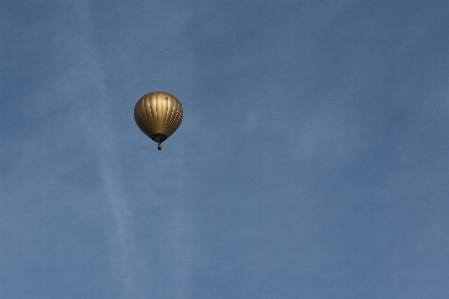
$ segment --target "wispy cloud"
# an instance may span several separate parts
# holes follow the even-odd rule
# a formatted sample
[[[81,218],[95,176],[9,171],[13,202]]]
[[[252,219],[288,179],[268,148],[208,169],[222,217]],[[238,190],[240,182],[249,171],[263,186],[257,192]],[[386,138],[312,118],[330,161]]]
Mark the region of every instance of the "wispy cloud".
[[[135,284],[135,272],[132,259],[134,243],[133,224],[132,215],[126,203],[126,195],[123,189],[116,138],[112,123],[111,96],[108,92],[105,81],[107,76],[101,65],[96,45],[92,40],[91,19],[87,1],[75,4],[75,16],[78,20],[72,39],[73,52],[71,57],[73,64],[60,88],[71,90],[70,96],[80,100],[83,106],[78,105],[79,121],[79,127],[86,133],[85,138],[90,147],[95,153],[105,197],[110,206],[115,229],[115,235],[111,241],[111,261],[119,271],[118,277],[122,282],[124,298],[138,298],[139,292]]]
[[[116,242],[112,242],[111,258],[120,270],[124,291],[124,298],[144,298],[144,288],[141,288],[142,278],[138,277],[142,266],[138,264],[139,260],[144,259],[137,250],[133,226],[132,212],[127,203],[127,195],[123,188],[119,157],[117,150],[118,142],[113,127],[112,110],[110,100],[115,97],[108,92],[105,80],[110,75],[101,63],[95,43],[91,39],[92,33],[89,29],[90,18],[88,8],[82,3],[78,9],[79,21],[88,24],[83,26],[79,38],[84,52],[79,54],[81,65],[77,65],[79,79],[84,81],[82,85],[87,90],[79,91],[89,97],[89,111],[86,111],[83,117],[83,124],[87,132],[86,140],[91,143],[91,147],[96,153],[103,186],[107,199],[110,205],[115,225]],[[162,261],[172,277],[167,281],[168,285],[163,290],[168,290],[172,293],[171,298],[188,298],[190,292],[192,260],[192,220],[188,207],[188,203],[183,196],[183,189],[185,192],[189,180],[183,163],[176,159],[169,162],[177,164],[177,174],[170,179],[170,187],[174,192],[172,198],[175,203],[167,205],[166,216],[159,230],[162,235],[159,240],[162,253]],[[158,288],[150,282],[151,287],[147,292],[157,292]],[[171,175],[162,170],[161,174],[164,178]],[[151,268],[146,270],[154,273],[150,276],[159,276]],[[162,159],[159,164],[166,162]],[[142,133],[142,139],[146,138]],[[155,266],[150,263],[149,267]],[[148,253],[144,256],[148,258]]]

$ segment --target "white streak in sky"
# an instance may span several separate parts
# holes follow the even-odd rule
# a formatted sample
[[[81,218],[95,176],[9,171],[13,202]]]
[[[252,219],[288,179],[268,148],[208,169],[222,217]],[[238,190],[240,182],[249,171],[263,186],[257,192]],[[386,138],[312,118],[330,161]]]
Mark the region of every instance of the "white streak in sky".
[[[101,65],[95,44],[91,40],[92,31],[90,27],[91,22],[86,2],[79,2],[76,8],[80,26],[79,34],[73,43],[79,52],[79,63],[74,70],[76,80],[83,82],[83,90],[79,91],[83,96],[90,99],[82,99],[87,104],[87,110],[82,117],[84,126],[87,133],[86,139],[90,142],[94,151],[97,156],[103,188],[111,208],[115,226],[117,242],[112,242],[112,260],[120,270],[119,278],[122,282],[123,298],[139,298],[138,293],[134,285],[134,275],[131,260],[131,249],[134,243],[132,228],[132,219],[130,211],[127,207],[121,181],[118,155],[116,149],[116,143],[112,127],[110,95],[108,95],[105,80],[105,75]]]
[[[81,95],[90,98],[85,100],[89,109],[82,118],[87,134],[86,138],[97,156],[103,188],[114,219],[116,241],[112,242],[112,260],[119,269],[119,278],[122,282],[123,298],[127,299],[144,298],[143,293],[144,289],[153,293],[158,289],[161,296],[183,299],[189,297],[192,265],[192,225],[188,207],[185,201],[186,194],[179,191],[188,189],[188,176],[185,172],[185,165],[180,161],[172,161],[177,167],[172,169],[176,174],[171,185],[176,193],[168,202],[169,208],[166,212],[168,218],[159,228],[163,236],[161,245],[164,250],[162,258],[163,265],[170,277],[168,285],[158,286],[150,281],[145,281],[146,286],[139,287],[144,273],[137,270],[142,266],[133,262],[139,257],[135,255],[135,241],[131,211],[127,206],[123,189],[117,149],[118,144],[113,129],[112,109],[114,96],[109,94],[106,84],[107,72],[102,68],[99,51],[92,39],[91,19],[86,3],[81,3],[77,8],[77,12],[80,19],[80,34],[74,44],[80,54],[79,60],[81,63],[75,67],[76,79],[82,81],[84,90],[80,91]],[[157,276],[161,273],[150,273]],[[152,267],[145,271],[153,271]]]

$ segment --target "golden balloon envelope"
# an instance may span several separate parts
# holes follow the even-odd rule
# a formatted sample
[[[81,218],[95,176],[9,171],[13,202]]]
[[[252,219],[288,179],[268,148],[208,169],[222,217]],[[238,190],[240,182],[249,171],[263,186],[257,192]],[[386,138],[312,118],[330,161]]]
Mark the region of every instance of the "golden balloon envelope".
[[[181,123],[183,118],[183,107],[179,100],[174,96],[166,92],[156,91],[158,92],[152,92],[141,97],[136,104],[134,110],[134,115],[135,121],[140,130],[154,141],[158,143],[158,150],[162,147],[161,143],[174,133]]]

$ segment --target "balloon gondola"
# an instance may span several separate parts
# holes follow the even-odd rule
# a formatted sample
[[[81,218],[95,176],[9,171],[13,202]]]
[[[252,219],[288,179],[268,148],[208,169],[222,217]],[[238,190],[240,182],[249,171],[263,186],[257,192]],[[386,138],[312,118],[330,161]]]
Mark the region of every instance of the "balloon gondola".
[[[134,110],[134,114],[135,122],[142,132],[154,141],[158,143],[158,150],[162,150],[162,143],[175,132],[182,122],[183,116],[183,108],[181,102],[174,96],[166,92],[157,91],[149,93],[140,98],[136,104]]]

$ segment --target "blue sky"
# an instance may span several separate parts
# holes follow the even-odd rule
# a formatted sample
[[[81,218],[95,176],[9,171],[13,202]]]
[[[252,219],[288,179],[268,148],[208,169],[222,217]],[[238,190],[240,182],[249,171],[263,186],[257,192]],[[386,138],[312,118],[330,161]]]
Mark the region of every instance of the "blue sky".
[[[296,298],[449,298],[449,26],[449,1],[104,1],[0,1],[1,46],[0,117],[0,294],[2,298],[196,298]],[[174,94],[184,105],[183,125],[165,143],[162,151],[138,129],[133,118],[134,105],[141,96],[157,89]]]

